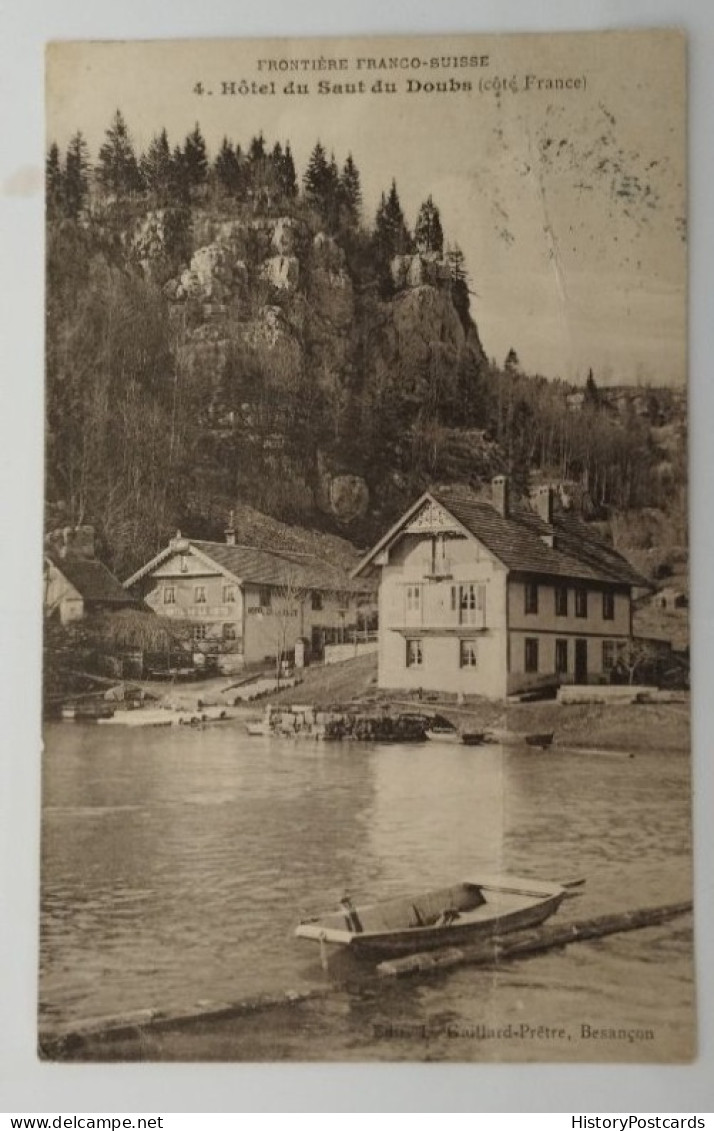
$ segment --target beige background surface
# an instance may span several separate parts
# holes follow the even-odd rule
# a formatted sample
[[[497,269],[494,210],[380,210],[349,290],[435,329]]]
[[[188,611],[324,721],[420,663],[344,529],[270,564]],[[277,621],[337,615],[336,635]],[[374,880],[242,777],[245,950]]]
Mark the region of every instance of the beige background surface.
[[[709,380],[709,362],[714,344],[710,319],[714,231],[709,200],[714,164],[709,117],[714,100],[714,13],[709,3],[633,0],[627,5],[553,2],[534,9],[528,3],[489,4],[449,3],[426,13],[410,4],[361,3],[359,15],[333,4],[312,4],[298,15],[289,3],[155,3],[152,7],[128,0],[120,7],[65,0],[61,6],[31,2],[3,11],[2,74],[5,138],[1,159],[4,300],[0,311],[5,359],[0,387],[0,456],[4,528],[0,597],[6,632],[0,699],[3,722],[3,756],[0,760],[0,882],[4,910],[0,922],[0,1109],[7,1111],[135,1110],[472,1111],[597,1110],[704,1111],[712,1109],[714,986],[709,960],[713,942],[711,813],[714,801],[709,739],[713,721],[709,692],[714,599],[709,581],[714,522],[707,498],[712,469],[710,430],[714,401]],[[669,1070],[559,1067],[350,1069],[239,1067],[211,1070],[196,1066],[93,1068],[40,1066],[34,1056],[35,1011],[39,694],[39,606],[41,523],[42,252],[41,157],[44,147],[41,95],[44,41],[50,38],[192,35],[265,34],[276,29],[298,33],[463,28],[477,23],[488,30],[674,24],[687,27],[691,34],[693,159],[692,350],[691,374],[694,526],[696,827],[698,858],[698,928],[701,1012],[701,1058],[697,1065]]]

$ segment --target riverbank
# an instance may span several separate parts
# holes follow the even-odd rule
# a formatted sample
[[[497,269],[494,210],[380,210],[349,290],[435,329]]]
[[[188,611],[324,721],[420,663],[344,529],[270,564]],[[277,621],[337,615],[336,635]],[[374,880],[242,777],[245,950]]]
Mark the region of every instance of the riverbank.
[[[458,705],[454,695],[419,697],[415,694],[381,691],[376,687],[376,657],[369,655],[332,666],[305,669],[300,686],[266,696],[263,703],[285,707],[298,702],[324,709],[349,705],[353,709],[372,707],[398,712],[421,711],[443,715],[463,730],[504,732],[514,736],[553,731],[557,746],[645,752],[656,746],[658,750],[684,753],[690,750],[690,696],[683,692],[672,702],[561,704],[554,700],[506,704],[476,697]]]
[[[464,731],[490,731],[507,743],[527,734],[553,732],[555,746],[644,752],[656,745],[659,750],[686,753],[690,748],[690,701],[686,691],[667,701],[562,704],[554,700],[524,703],[500,703],[474,696],[458,704],[456,696],[383,691],[377,688],[377,655],[369,654],[332,665],[309,667],[296,674],[287,687],[261,694],[255,702],[236,702],[237,691],[246,680],[228,681],[224,678],[168,686],[155,681],[137,684],[157,708],[170,706],[178,710],[200,710],[209,705],[229,707],[231,717],[258,719],[266,706],[288,708],[294,704],[310,705],[319,711],[342,710],[370,714],[386,712],[396,715],[410,712],[442,715]],[[266,677],[265,686],[274,681]]]

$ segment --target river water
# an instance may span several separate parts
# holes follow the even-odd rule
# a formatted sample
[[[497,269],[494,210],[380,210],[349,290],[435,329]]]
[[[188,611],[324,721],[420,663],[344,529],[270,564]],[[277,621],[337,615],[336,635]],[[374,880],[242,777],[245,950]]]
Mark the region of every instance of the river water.
[[[256,994],[324,986],[326,978],[345,977],[337,962],[326,975],[316,945],[292,937],[299,917],[331,908],[347,891],[356,903],[501,871],[547,879],[588,878],[581,896],[565,904],[558,917],[578,918],[690,899],[689,762],[685,754],[607,752],[491,746],[334,744],[248,736],[238,722],[205,728],[136,729],[56,723],[46,729],[43,782],[40,1022],[45,1031],[147,1008],[174,1009],[204,1001],[231,1001]],[[694,1052],[691,922],[687,917],[656,927],[579,944],[490,970],[462,968],[429,980],[376,987],[370,975],[349,972],[355,988],[309,1006],[293,1033],[279,1031],[268,1013],[251,1019],[249,1046],[222,1033],[202,1049],[177,1039],[176,1056],[325,1059],[582,1060],[687,1060]]]

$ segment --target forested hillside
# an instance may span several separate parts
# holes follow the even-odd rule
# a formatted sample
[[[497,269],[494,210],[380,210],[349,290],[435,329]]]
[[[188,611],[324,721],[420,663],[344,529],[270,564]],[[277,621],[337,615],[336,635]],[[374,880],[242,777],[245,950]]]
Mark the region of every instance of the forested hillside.
[[[562,495],[588,517],[607,521],[624,548],[656,553],[640,564],[653,570],[687,543],[684,398],[670,390],[602,390],[592,372],[584,389],[522,372],[515,347],[501,365],[489,357],[479,337],[470,268],[442,225],[438,204],[427,193],[416,217],[404,216],[395,180],[386,185],[375,217],[364,214],[358,169],[349,153],[328,154],[317,140],[307,168],[297,171],[288,141],[225,138],[219,152],[209,155],[199,125],[178,145],[160,130],[145,153],[137,153],[119,111],[95,155],[77,132],[64,154],[53,144],[47,158],[47,525],[90,522],[97,528],[103,558],[123,577],[152,555],[178,526],[195,536],[220,537],[230,510],[240,505],[366,546],[429,484],[459,481],[484,486],[494,473],[508,471],[521,492],[542,478],[564,485]]]

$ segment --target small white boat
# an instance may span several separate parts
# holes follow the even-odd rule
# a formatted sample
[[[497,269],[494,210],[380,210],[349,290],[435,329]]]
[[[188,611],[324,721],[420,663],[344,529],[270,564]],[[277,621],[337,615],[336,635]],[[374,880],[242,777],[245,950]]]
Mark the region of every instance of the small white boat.
[[[104,718],[97,720],[101,723],[131,727],[186,726],[197,726],[227,720],[232,717],[226,709],[218,707],[205,707],[194,710],[180,710],[159,707],[122,711],[116,711],[111,718]]]
[[[247,733],[252,736],[265,736],[270,735],[271,731],[270,724],[263,721],[259,722],[249,723],[246,724]]]
[[[246,727],[247,733],[251,736],[268,736],[273,733],[273,729],[271,725],[272,717],[272,712],[269,706],[265,711],[262,719],[250,721],[246,723]]]
[[[443,743],[457,744],[461,743],[461,734],[456,728],[450,727],[430,726],[425,731],[426,737],[431,741]]]
[[[397,955],[442,947],[483,941],[540,924],[558,909],[570,886],[515,877],[500,876],[481,878],[426,892],[354,907],[349,899],[342,900],[341,910],[304,921],[296,928],[296,936],[326,944],[342,945],[364,956]]]
[[[453,744],[460,744],[472,746],[484,744],[485,736],[485,732],[466,731],[462,731],[450,726],[430,726],[425,731],[426,737],[430,740],[434,742]]]

